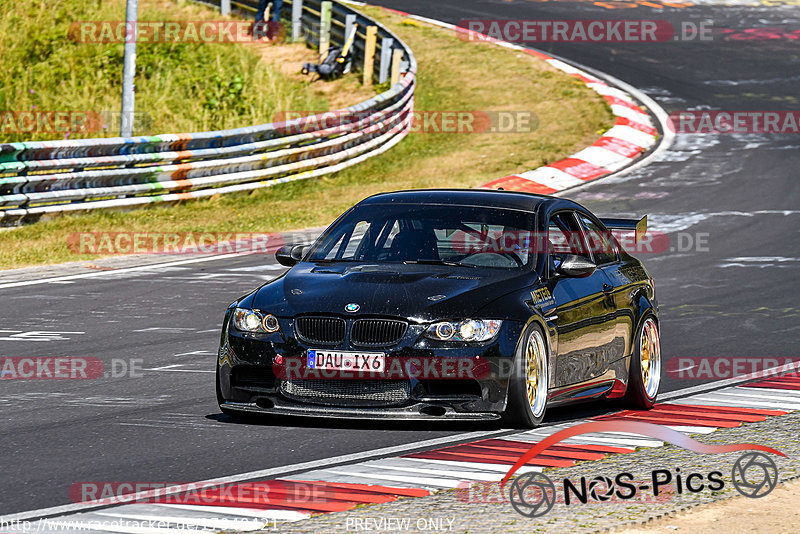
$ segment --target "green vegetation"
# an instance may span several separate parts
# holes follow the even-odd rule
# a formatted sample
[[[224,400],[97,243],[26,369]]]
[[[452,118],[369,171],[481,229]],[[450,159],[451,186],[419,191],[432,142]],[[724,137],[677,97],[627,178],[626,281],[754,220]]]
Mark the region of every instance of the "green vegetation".
[[[386,23],[412,47],[420,64],[416,102],[417,110],[444,111],[532,111],[538,118],[538,127],[532,132],[497,134],[444,134],[414,133],[389,152],[332,176],[276,186],[256,191],[127,212],[100,212],[67,216],[0,233],[0,268],[94,258],[70,253],[66,238],[75,232],[128,231],[171,231],[268,232],[325,225],[354,203],[376,192],[410,188],[453,187],[475,187],[499,177],[528,170],[562,158],[590,144],[614,122],[605,101],[578,81],[555,70],[537,59],[492,45],[464,42],[450,32],[414,23],[376,9],[369,9],[367,14]],[[253,122],[247,114],[238,125]]]
[[[100,113],[109,121],[103,132],[69,132],[69,138],[117,136],[119,132],[118,120],[108,113],[120,107],[124,43],[81,42],[102,35],[102,25],[94,24],[94,32],[80,33],[80,22],[112,22],[125,20],[125,0],[1,0],[0,9],[0,112],[41,111],[66,111]],[[141,114],[136,135],[223,129],[271,122],[278,110],[328,109],[326,101],[307,91],[303,83],[289,78],[261,60],[261,50],[270,45],[247,43],[139,42],[137,46],[136,109]],[[213,10],[185,0],[142,0],[139,4],[139,21],[218,21],[223,18]],[[0,129],[0,142],[63,139],[66,132],[44,133],[16,133],[6,114],[6,126]]]

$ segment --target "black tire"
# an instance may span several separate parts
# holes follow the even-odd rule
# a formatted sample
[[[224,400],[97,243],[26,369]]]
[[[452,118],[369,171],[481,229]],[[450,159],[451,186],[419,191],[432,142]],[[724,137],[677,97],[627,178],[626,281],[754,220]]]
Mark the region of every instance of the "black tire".
[[[505,422],[516,428],[535,428],[542,423],[546,410],[549,379],[549,354],[545,337],[542,330],[537,324],[533,323],[526,328],[516,348],[512,371],[509,383],[507,406],[504,416]],[[531,384],[532,394],[536,397],[533,406],[529,394],[529,371],[534,369],[529,364],[529,360],[539,363],[534,365],[539,368],[536,379],[535,386]]]
[[[651,409],[656,402],[661,376],[661,362],[660,337],[656,320],[653,314],[649,314],[644,318],[636,332],[635,345],[629,368],[628,384],[624,402],[626,406],[638,409]],[[643,365],[647,365],[646,373],[643,373]]]

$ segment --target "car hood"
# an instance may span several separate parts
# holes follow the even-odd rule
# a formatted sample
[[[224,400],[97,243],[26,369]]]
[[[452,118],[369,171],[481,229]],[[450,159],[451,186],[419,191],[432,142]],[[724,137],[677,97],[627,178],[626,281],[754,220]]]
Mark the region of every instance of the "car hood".
[[[532,275],[515,270],[507,270],[423,265],[338,263],[334,264],[300,263],[283,276],[261,287],[253,297],[252,307],[286,317],[300,314],[317,313],[358,316],[363,315],[385,315],[402,317],[418,321],[465,318],[497,298],[518,288]],[[356,304],[360,307],[352,314],[344,309],[348,304]]]

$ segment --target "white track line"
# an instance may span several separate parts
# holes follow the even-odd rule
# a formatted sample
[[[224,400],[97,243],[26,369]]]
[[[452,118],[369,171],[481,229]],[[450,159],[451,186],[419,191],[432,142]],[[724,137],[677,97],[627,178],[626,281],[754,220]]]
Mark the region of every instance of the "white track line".
[[[177,493],[202,485],[222,485],[250,480],[272,478],[289,473],[316,469],[336,464],[343,464],[362,461],[378,457],[395,455],[429,447],[474,440],[491,436],[505,435],[509,431],[499,430],[473,432],[377,449],[306,462],[259,470],[183,485],[115,497],[101,504],[88,502],[63,505],[0,516],[0,522],[20,521],[93,509],[110,504],[120,504],[157,496],[156,492],[161,496]]]
[[[426,463],[443,466],[468,467],[485,472],[507,473],[509,469],[508,465],[496,464],[492,464],[473,462],[467,461],[463,462],[452,460],[426,459],[418,458],[402,458],[411,462]],[[523,474],[527,472],[540,472],[544,469],[540,466],[524,466],[518,471]]]
[[[100,271],[55,277],[6,283],[0,285],[0,290],[5,289],[50,283],[68,281],[80,279],[95,278],[118,275],[122,273],[152,270],[173,266],[184,265],[216,260],[239,257],[256,254],[256,252],[249,252],[245,253],[235,253],[182,260],[178,260],[170,262],[117,269],[105,271]]]
[[[491,473],[463,470],[450,469],[446,470],[410,465],[400,459],[391,461],[386,460],[375,462],[368,462],[362,465],[374,469],[377,475],[383,470],[389,470],[390,472],[439,476],[449,478],[458,477],[458,479],[465,481],[477,480],[478,481],[494,481],[502,479],[502,475],[498,473]]]
[[[800,390],[776,388],[760,387],[736,387],[731,389],[730,392],[745,393],[749,393],[751,396],[760,398],[766,395],[775,396],[781,399],[791,399],[794,401],[800,401]],[[730,391],[728,390],[720,390],[723,391]]]
[[[412,488],[425,489],[433,493],[439,490],[454,487],[449,484],[441,484],[439,479],[435,479],[438,481],[422,481],[418,479],[409,479],[403,481],[383,479],[378,477],[372,478],[369,473],[349,473],[336,472],[329,470],[313,471],[314,479],[319,481],[335,483],[347,483],[367,485],[394,486],[399,486],[407,488]],[[305,473],[301,475],[286,478],[289,480],[308,480],[308,476],[312,473]]]
[[[629,437],[614,433],[589,433],[571,437],[567,440],[564,440],[565,443],[576,443],[576,442],[610,446],[635,447],[659,447],[663,445],[661,441],[642,438],[637,435]],[[509,437],[523,441],[528,441],[532,443],[536,443],[544,439],[536,436],[528,436],[522,434]]]
[[[388,474],[382,474],[376,477],[373,473],[363,472],[357,470],[354,466],[353,468],[340,470],[328,470],[329,473],[351,477],[365,478],[382,481],[399,482],[406,484],[413,484],[419,486],[447,489],[448,488],[457,488],[463,481],[454,478],[423,476],[408,476]]]
[[[719,393],[711,393],[713,394],[704,395],[693,398],[695,404],[702,404],[706,402],[723,403],[729,406],[733,406],[785,410],[783,411],[800,410],[800,402],[789,403],[772,399],[759,399],[752,397],[744,397]]]
[[[746,401],[740,401],[734,400],[728,397],[705,397],[699,398],[691,397],[686,399],[681,399],[674,402],[676,404],[683,404],[696,405],[700,404],[708,406],[749,408],[791,411],[796,409],[800,409],[800,405],[794,408],[790,408],[780,404],[772,402]]]

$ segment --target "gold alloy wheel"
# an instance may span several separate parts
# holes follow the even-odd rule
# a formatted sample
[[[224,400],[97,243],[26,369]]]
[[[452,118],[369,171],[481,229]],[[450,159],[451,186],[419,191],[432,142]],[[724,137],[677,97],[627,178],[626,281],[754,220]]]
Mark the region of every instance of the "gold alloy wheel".
[[[649,398],[654,398],[658,391],[660,383],[661,373],[661,356],[660,343],[658,331],[655,321],[651,318],[647,318],[642,328],[640,338],[640,364],[642,376],[642,383],[646,393]]]
[[[529,404],[534,417],[540,417],[543,413],[547,402],[548,384],[548,378],[545,345],[539,330],[534,330],[530,335],[527,342],[525,355],[526,369],[526,391]]]

